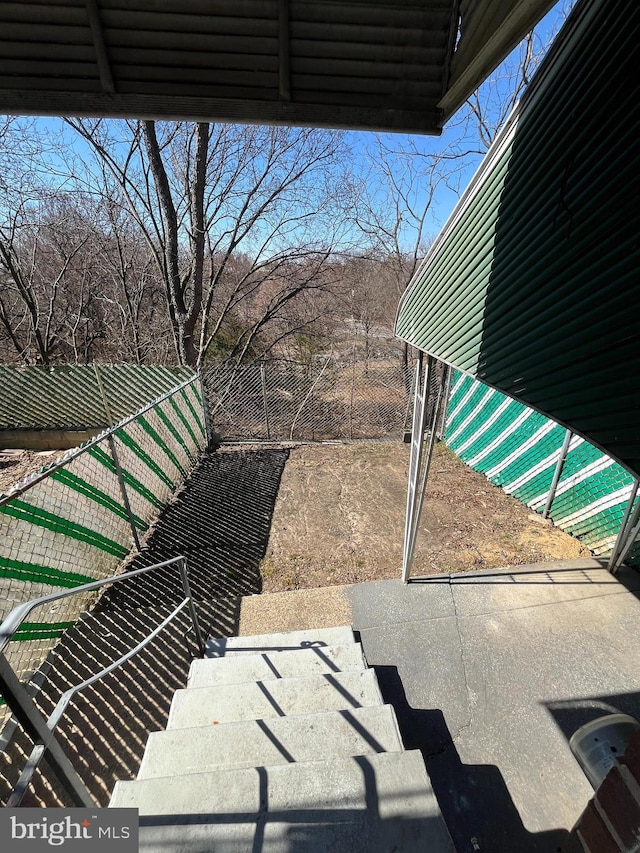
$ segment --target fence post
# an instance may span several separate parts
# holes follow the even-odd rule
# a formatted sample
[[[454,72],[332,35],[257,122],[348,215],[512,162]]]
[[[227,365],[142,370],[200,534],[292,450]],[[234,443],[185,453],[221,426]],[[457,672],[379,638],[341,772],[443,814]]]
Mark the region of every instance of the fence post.
[[[105,413],[106,421],[108,427],[114,427],[114,422],[108,402],[98,365],[94,362],[93,364],[94,372],[100,393]]]
[[[197,373],[200,386],[203,414],[203,418],[207,448],[209,448],[212,442],[212,436],[213,436],[206,388],[202,369],[201,367]]]
[[[261,385],[262,391],[264,415],[266,434],[267,439],[270,439],[270,429],[268,409],[268,405],[266,381],[266,369],[265,362],[261,360],[260,367]]]
[[[607,567],[611,573],[615,574],[629,551],[635,537],[631,538],[631,543],[628,542],[632,531],[636,525],[640,516],[640,501],[632,513],[633,507],[638,491],[640,484],[640,480],[635,478],[630,494],[615,544],[612,550]]]
[[[122,470],[117,452],[115,441],[111,432],[108,437],[108,441],[116,472],[125,510],[126,512],[136,549],[139,553],[141,548],[137,530],[135,523],[128,496]]]
[[[140,552],[140,543],[131,508],[113,436],[113,432],[109,432],[108,441],[118,480],[124,507],[126,511],[136,550]],[[100,392],[107,421],[108,428],[113,428],[114,424],[114,420],[107,399],[100,371],[98,365],[94,362],[93,366],[96,379]]]
[[[560,453],[546,502],[543,512],[543,518],[548,518],[552,504],[555,498],[557,488],[568,452],[571,439],[574,435],[570,430],[566,430],[564,441]]]
[[[436,434],[439,439],[443,439],[445,434],[447,410],[451,388],[451,382],[453,370],[449,365],[443,363],[443,368],[445,375],[444,389],[442,395],[441,406],[440,423],[438,428]]]

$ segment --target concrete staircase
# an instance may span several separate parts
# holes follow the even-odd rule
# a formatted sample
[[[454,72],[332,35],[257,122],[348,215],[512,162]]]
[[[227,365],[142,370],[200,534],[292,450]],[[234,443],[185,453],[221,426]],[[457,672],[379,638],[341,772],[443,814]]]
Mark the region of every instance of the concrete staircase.
[[[374,672],[368,666],[350,627],[208,641],[208,657],[192,664],[186,689],[175,692],[166,731],[151,733],[136,781],[116,783],[110,807],[138,807],[140,815],[140,850],[146,853],[258,853],[359,853],[453,853],[453,849],[419,751],[404,751],[392,706],[384,705]]]

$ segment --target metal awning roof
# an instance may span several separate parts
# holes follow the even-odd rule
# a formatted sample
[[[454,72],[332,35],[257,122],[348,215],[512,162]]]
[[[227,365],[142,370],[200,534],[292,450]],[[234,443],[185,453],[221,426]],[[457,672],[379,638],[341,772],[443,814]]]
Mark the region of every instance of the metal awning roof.
[[[370,129],[438,134],[443,123],[554,2],[547,0],[22,0],[0,3],[0,113],[212,120]]]

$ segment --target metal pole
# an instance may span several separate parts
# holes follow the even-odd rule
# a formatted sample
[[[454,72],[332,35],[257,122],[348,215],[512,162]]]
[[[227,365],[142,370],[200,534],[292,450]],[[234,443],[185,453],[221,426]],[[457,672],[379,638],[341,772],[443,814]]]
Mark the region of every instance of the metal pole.
[[[101,396],[105,413],[106,421],[108,427],[113,427],[114,423],[111,411],[108,402],[98,365],[94,362],[93,366],[96,379]]]
[[[40,714],[28,693],[17,677],[4,655],[0,653],[0,690],[10,708],[27,733],[36,743],[40,741],[48,753],[45,759],[71,798],[76,806],[94,807],[95,803],[53,733],[48,727],[45,720]]]
[[[632,487],[625,511],[614,546],[611,553],[607,568],[611,571],[616,568],[616,562],[618,554],[629,528],[628,524],[634,502],[637,495],[640,484],[640,480],[635,479]]]
[[[625,545],[617,559],[615,566],[612,573],[615,574],[626,558],[630,550],[638,537],[640,533],[640,520],[637,520],[640,515],[640,506],[638,506],[634,515],[634,519],[635,523],[626,541]]]
[[[569,448],[570,443],[573,433],[567,429],[565,435],[564,441],[560,451],[560,455],[557,462],[553,478],[543,512],[543,518],[548,518],[554,498],[555,499],[557,487],[560,479]]]
[[[109,446],[114,463],[124,506],[127,514],[129,523],[136,549],[139,553],[141,549],[138,533],[131,508],[119,459],[113,434],[111,433],[108,437]]]
[[[440,422],[437,433],[437,437],[441,439],[444,438],[446,423],[447,408],[451,390],[451,385],[453,370],[450,366],[445,364],[443,367],[446,378],[444,384],[445,389],[442,400],[442,410]]]
[[[270,428],[268,410],[267,392],[266,383],[266,367],[263,360],[260,365],[261,384],[263,400],[264,417],[266,430],[266,435],[267,439],[270,439]]]
[[[422,511],[436,434],[436,425],[438,418],[439,407],[442,396],[444,384],[442,376],[439,384],[438,393],[429,426],[429,440],[427,450],[423,460],[423,469],[417,505],[415,512],[415,517],[412,524],[412,529],[409,554],[410,564],[413,560],[417,532]],[[434,374],[436,359],[430,356],[429,359],[429,375]],[[427,393],[425,401],[425,407],[428,412],[429,394]]]
[[[609,568],[612,574],[616,574],[621,565],[625,559],[640,531],[640,500],[627,523],[615,560],[610,561]]]
[[[126,511],[136,550],[140,552],[140,543],[131,508],[113,436],[113,431],[108,434],[108,441],[116,472],[122,497],[124,507]],[[100,371],[98,366],[95,362],[93,366],[96,379],[102,399],[108,426],[113,428],[114,422],[105,391]]]
[[[194,632],[201,657],[205,657],[206,646],[201,631],[197,614],[190,589],[187,572],[187,564],[185,559],[182,559],[179,564],[185,596],[188,600],[188,605],[194,629]]]
[[[202,370],[201,368],[198,372],[198,378],[200,386],[203,414],[203,421],[204,423],[207,448],[209,448],[212,442],[213,434],[207,397],[206,392],[206,387]]]
[[[407,432],[409,415],[411,405],[411,401],[412,397],[415,393],[415,384],[417,376],[417,370],[411,372],[412,374],[411,380],[409,383],[409,387],[407,390],[407,402],[405,410],[405,414],[403,424],[403,438]],[[403,374],[403,381],[406,390],[406,378]],[[407,372],[410,368],[406,368]],[[404,438],[404,439],[406,443],[406,438]]]
[[[420,351],[416,367],[414,402],[409,473],[408,484],[403,557],[402,582],[408,583],[413,555],[411,548],[413,523],[415,516],[417,486],[420,474],[421,450],[426,418],[426,400],[428,393],[429,371],[424,368],[424,354]]]

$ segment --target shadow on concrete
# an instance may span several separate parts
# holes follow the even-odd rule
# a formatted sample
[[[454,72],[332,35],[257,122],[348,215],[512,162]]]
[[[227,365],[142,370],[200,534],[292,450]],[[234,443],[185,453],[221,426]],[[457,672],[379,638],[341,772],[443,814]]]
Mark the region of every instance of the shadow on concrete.
[[[269,768],[258,767],[259,811],[145,815],[140,817],[140,849],[165,849],[193,853],[221,849],[245,850],[249,853],[259,853],[266,848],[286,850],[290,853],[310,853],[314,851],[329,851],[337,853],[368,853],[372,851],[401,851],[405,853],[444,853],[451,850],[446,832],[439,817],[392,814],[411,801],[412,795],[422,793],[411,789],[411,782],[398,780],[398,790],[394,795],[402,804],[383,802],[378,789],[375,767],[367,755],[352,757],[362,774],[364,807],[351,806],[333,807],[328,802],[306,808],[279,808],[270,804],[271,795]]]
[[[626,714],[640,720],[640,692],[629,692],[625,693],[587,697],[580,697],[568,700],[545,702],[544,705],[550,713],[559,729],[568,740],[582,726],[594,720],[606,715],[618,713]]]
[[[499,769],[493,765],[467,765],[462,763],[443,715],[439,709],[414,709],[409,705],[397,668],[393,666],[374,666],[384,700],[394,706],[405,748],[421,751],[446,824],[458,853],[515,853],[564,853],[570,849],[569,833],[565,828],[539,833],[530,833],[524,826]]]
[[[163,511],[140,554],[126,567],[130,570],[183,554],[187,557],[190,585],[204,632],[223,637],[238,633],[241,596],[261,591],[259,566],[267,546],[273,510],[288,451],[238,451],[216,452],[203,458],[173,502]],[[135,778],[150,731],[165,729],[173,692],[185,685],[190,663],[196,654],[189,617],[184,610],[149,645],[114,672],[77,694],[56,729],[66,753],[99,806],[107,805],[115,780]],[[48,717],[63,692],[104,668],[145,638],[185,596],[175,567],[108,587],[92,612],[65,633],[41,669],[37,679],[43,682],[35,700]],[[9,744],[0,755],[0,800],[5,802],[33,745],[15,722],[10,722],[2,735]],[[22,803],[26,806],[71,805],[66,794],[61,791],[51,773],[42,768]]]

